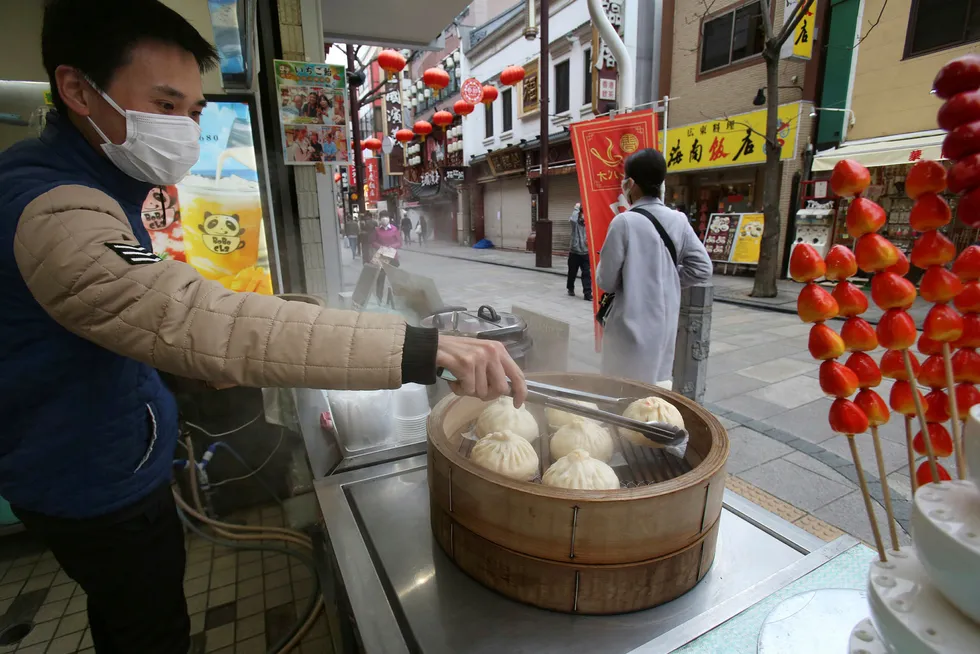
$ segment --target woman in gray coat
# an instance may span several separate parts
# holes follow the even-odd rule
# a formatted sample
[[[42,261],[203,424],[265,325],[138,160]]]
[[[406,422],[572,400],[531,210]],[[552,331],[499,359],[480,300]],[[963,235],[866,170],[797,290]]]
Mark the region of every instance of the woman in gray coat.
[[[622,191],[631,208],[612,220],[601,253],[595,282],[604,292],[615,293],[615,299],[605,321],[602,345],[601,372],[606,375],[621,377],[671,388],[681,289],[709,282],[713,269],[708,254],[684,214],[667,208],[660,197],[666,174],[666,163],[662,154],[651,148],[634,153],[626,162]]]

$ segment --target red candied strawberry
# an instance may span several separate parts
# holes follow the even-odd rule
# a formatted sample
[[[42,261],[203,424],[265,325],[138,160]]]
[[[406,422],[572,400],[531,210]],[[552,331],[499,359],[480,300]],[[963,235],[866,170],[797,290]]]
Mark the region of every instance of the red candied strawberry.
[[[909,221],[912,229],[918,232],[924,232],[944,227],[952,220],[952,212],[946,201],[940,196],[935,193],[923,193],[916,201],[909,215]]]
[[[916,471],[916,478],[917,486],[921,487],[934,482],[931,467],[928,461],[923,461],[918,467]],[[940,481],[950,481],[951,477],[948,472],[941,464],[937,463],[938,472]]]
[[[958,417],[961,420],[965,419],[972,407],[980,404],[980,392],[973,383],[961,383],[956,385],[955,391],[957,402]]]
[[[940,128],[949,132],[960,126],[980,119],[980,90],[975,89],[956,94],[944,103],[937,113],[937,122]]]
[[[980,280],[980,246],[972,245],[963,250],[957,258],[952,267],[952,272],[958,276],[961,281],[965,283]]]
[[[863,165],[853,160],[844,159],[838,162],[833,169],[830,182],[832,191],[837,195],[845,197],[851,197],[859,195],[870,185],[870,171]]]
[[[973,314],[980,313],[980,283],[973,281],[963,286],[962,291],[955,296],[954,305],[962,314]]]
[[[942,424],[934,423],[929,423],[928,429],[934,455],[943,459],[953,454],[953,444],[952,439],[948,431]],[[924,456],[928,454],[922,431],[918,431],[913,439],[913,450],[918,454]]]
[[[882,374],[877,364],[871,356],[864,352],[855,352],[851,354],[846,362],[846,367],[855,373],[858,384],[858,388],[871,388],[879,386],[882,380]]]
[[[923,385],[933,389],[944,387],[946,383],[944,363],[942,356],[934,355],[927,358],[923,363],[917,377],[918,382]]]
[[[841,282],[857,274],[858,268],[857,262],[854,254],[850,249],[843,245],[837,245],[833,246],[828,253],[826,260],[826,276],[828,280]]]
[[[917,330],[914,322],[906,311],[899,309],[890,309],[883,314],[879,321],[876,331],[880,345],[891,350],[905,350],[915,344],[917,335]]]
[[[940,266],[932,266],[925,272],[920,283],[920,295],[927,301],[931,303],[947,303],[957,297],[963,290],[963,284],[955,274]]]
[[[957,209],[957,218],[964,224],[971,228],[976,228],[980,227],[980,186],[970,190],[961,196]]]
[[[917,412],[914,398],[912,385],[906,381],[897,381],[893,386],[889,398],[889,406],[897,413],[907,416],[915,416]],[[924,406],[925,400],[923,394],[916,388],[915,390]]]
[[[909,381],[904,362],[904,352],[897,350],[888,350],[882,355],[880,366],[883,376],[889,378],[901,381]],[[920,368],[920,364],[918,360],[912,352],[908,352],[913,372],[917,376]]]
[[[942,304],[936,304],[928,313],[924,322],[923,331],[929,338],[942,342],[954,342],[962,337],[964,330],[964,318],[950,306]]]
[[[947,175],[944,167],[936,161],[921,159],[914,164],[907,175],[905,186],[906,193],[911,199],[915,200],[928,193],[941,193],[946,189]]]
[[[925,269],[935,265],[942,266],[956,259],[956,247],[948,238],[938,231],[930,231],[919,237],[913,246],[910,257],[912,264],[920,268]]]
[[[826,321],[837,316],[838,312],[838,306],[836,300],[825,290],[816,284],[810,283],[803,288],[798,297],[798,314],[803,321],[807,323]]]
[[[980,153],[975,153],[958,160],[952,167],[948,175],[948,185],[950,192],[958,194],[974,188],[980,185]]]
[[[950,419],[949,408],[949,397],[942,389],[935,389],[926,395],[925,412],[926,421],[930,423],[942,423]]]
[[[838,358],[845,352],[845,343],[841,336],[831,328],[823,323],[816,323],[810,330],[808,341],[808,348],[811,355],[814,359],[824,361]]]
[[[844,344],[847,351],[856,352],[866,352],[875,350],[878,346],[878,342],[877,335],[874,328],[865,320],[857,316],[851,316],[844,324],[841,330],[841,335]]]
[[[848,398],[856,392],[859,386],[859,381],[856,373],[852,370],[836,361],[829,360],[823,362],[819,369],[819,381],[821,390],[828,395],[840,398]]]
[[[969,383],[973,384],[980,383],[980,355],[974,349],[964,348],[956,351],[952,356],[951,363],[955,383]]]
[[[794,246],[790,261],[790,275],[793,280],[804,283],[815,281],[824,276],[826,268],[824,261],[816,249],[808,244],[802,243]]]
[[[887,220],[887,215],[881,206],[868,198],[858,197],[851,202],[846,215],[846,224],[848,235],[852,238],[857,239],[867,234],[875,233],[882,228]]]
[[[869,425],[873,427],[884,425],[889,421],[890,413],[887,405],[880,395],[870,388],[864,388],[859,392],[854,401],[865,414],[868,417]]]
[[[944,140],[942,150],[944,158],[951,160],[957,160],[974,153],[980,151],[980,121],[974,121],[960,126],[948,133]]]
[[[884,310],[897,308],[904,309],[911,307],[917,296],[915,285],[909,280],[894,273],[882,272],[875,275],[872,280],[871,287],[872,299],[878,307]]]
[[[864,413],[854,402],[843,398],[838,398],[832,405],[829,414],[829,421],[833,430],[838,433],[853,435],[866,432],[869,427],[868,417]]]
[[[968,348],[973,349],[980,348],[980,315],[976,314],[967,314],[962,317],[963,327],[962,336],[953,344],[958,348]]]
[[[864,313],[869,307],[868,299],[864,292],[852,282],[842,281],[837,284],[832,293],[832,297],[837,301],[838,307],[838,315],[844,317],[856,316]]]
[[[937,355],[941,355],[943,350],[943,343],[930,338],[924,333],[919,338],[917,348],[920,353],[927,356]]]
[[[980,54],[968,53],[949,62],[942,67],[934,80],[932,88],[938,98],[948,99],[960,93],[980,88]]]
[[[897,263],[885,269],[885,272],[893,273],[903,277],[907,276],[910,271],[910,263],[905,253],[901,250],[896,248],[898,255],[898,259]]]

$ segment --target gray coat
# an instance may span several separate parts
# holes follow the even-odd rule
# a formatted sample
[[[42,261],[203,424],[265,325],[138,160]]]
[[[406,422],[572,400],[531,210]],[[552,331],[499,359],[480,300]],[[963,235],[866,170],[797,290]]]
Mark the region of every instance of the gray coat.
[[[601,254],[595,282],[604,292],[614,292],[616,297],[605,324],[602,346],[601,370],[603,374],[654,384],[671,380],[672,376],[681,289],[708,282],[713,272],[712,263],[703,245],[683,214],[667,208],[659,198],[645,197],[635,203],[632,208],[643,208],[654,215],[673,242],[677,252],[678,266],[674,265],[666,246],[648,218],[631,210],[613,218]]]

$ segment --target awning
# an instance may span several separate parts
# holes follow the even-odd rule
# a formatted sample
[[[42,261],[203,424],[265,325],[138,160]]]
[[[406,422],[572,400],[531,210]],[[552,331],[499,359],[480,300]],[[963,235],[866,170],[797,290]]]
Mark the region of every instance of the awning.
[[[852,159],[868,167],[908,164],[923,159],[942,160],[942,144],[946,132],[939,130],[930,131],[855,141],[815,154],[812,171],[831,171],[837,162],[843,159]]]
[[[399,48],[426,49],[437,46],[431,42],[439,37],[443,27],[450,24],[469,4],[468,0],[359,0],[352,2],[345,0],[321,0],[322,9],[324,37],[327,42],[341,42]]]

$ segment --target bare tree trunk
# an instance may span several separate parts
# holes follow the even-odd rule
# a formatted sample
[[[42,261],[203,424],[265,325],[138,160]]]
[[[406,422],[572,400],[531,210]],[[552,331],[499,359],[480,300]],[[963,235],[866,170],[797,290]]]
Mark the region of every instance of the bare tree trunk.
[[[764,54],[766,64],[767,82],[766,161],[765,167],[763,199],[764,229],[761,242],[760,255],[751,296],[768,298],[777,296],[778,258],[780,227],[779,199],[780,195],[780,164],[781,150],[778,146],[778,128],[779,82],[778,78],[779,48],[778,44],[773,50],[772,42],[768,42]]]

